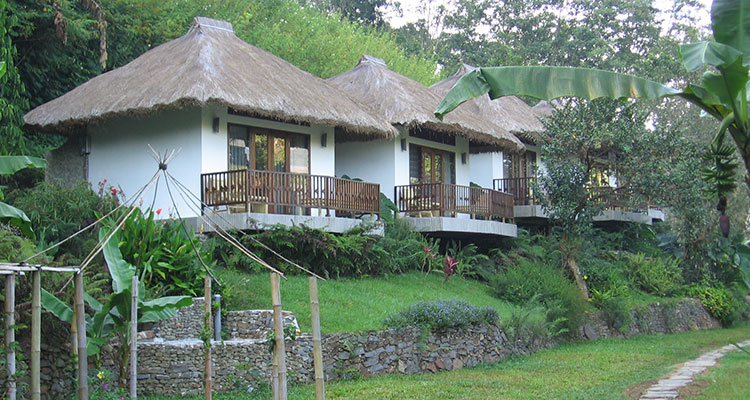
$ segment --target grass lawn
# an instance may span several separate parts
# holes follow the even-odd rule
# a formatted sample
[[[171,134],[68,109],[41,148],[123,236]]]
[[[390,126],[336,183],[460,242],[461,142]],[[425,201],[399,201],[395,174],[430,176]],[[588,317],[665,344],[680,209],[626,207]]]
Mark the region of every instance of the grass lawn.
[[[386,277],[330,280],[318,282],[322,333],[347,332],[382,329],[384,318],[420,300],[431,300],[443,298],[457,298],[465,300],[477,306],[491,306],[498,310],[502,319],[509,316],[512,305],[494,297],[489,287],[481,282],[453,277],[447,282],[443,282],[444,276],[436,274],[426,275],[417,271],[401,275],[390,275]],[[235,271],[220,269],[217,273],[219,280],[225,284],[231,310],[254,309],[268,309],[272,307],[270,293],[270,279],[268,274],[247,274]],[[309,331],[311,325],[308,280],[305,276],[289,276],[287,280],[281,280],[283,309],[294,312],[303,331]]]
[[[642,382],[659,378],[672,370],[675,365],[697,357],[703,353],[727,344],[750,338],[750,324],[729,329],[689,332],[663,336],[642,336],[626,340],[609,339],[563,345],[528,356],[504,361],[496,364],[434,374],[405,375],[393,375],[342,382],[327,383],[327,397],[331,399],[470,399],[627,399],[624,389]],[[727,356],[726,372],[717,375],[716,392],[727,392],[726,388],[734,385],[748,374],[747,361],[743,361],[738,353]],[[215,395],[215,399],[266,399],[271,397],[267,390],[257,390],[251,394],[237,393]],[[290,386],[289,399],[314,399],[314,387],[309,385]],[[726,398],[747,398],[745,390],[736,396]]]
[[[711,369],[709,373],[698,378],[694,386],[705,388],[698,395],[686,398],[695,399],[750,399],[750,360],[750,354],[740,351],[735,351],[727,353],[718,366]]]

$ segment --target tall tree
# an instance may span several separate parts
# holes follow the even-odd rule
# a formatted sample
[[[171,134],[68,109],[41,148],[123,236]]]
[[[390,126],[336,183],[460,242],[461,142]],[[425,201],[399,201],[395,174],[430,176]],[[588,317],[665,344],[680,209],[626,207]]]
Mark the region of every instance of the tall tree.
[[[16,65],[17,50],[11,40],[9,31],[17,24],[18,18],[9,10],[7,0],[0,0],[0,61],[4,62],[5,74],[0,77],[0,155],[19,154],[27,154],[26,145],[21,127],[23,123],[23,114],[28,108],[28,101],[24,96],[25,88]]]

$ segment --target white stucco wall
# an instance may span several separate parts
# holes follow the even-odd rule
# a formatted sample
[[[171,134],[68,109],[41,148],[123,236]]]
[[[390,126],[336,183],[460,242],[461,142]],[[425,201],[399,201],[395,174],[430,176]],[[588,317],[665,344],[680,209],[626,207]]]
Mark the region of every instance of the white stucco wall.
[[[94,188],[106,179],[108,184],[122,189],[126,197],[134,195],[141,187],[147,183],[158,170],[158,165],[148,147],[149,143],[158,153],[179,149],[179,154],[168,166],[168,171],[196,195],[200,195],[200,181],[201,165],[195,161],[201,158],[201,113],[199,108],[193,107],[180,110],[165,110],[152,115],[136,118],[129,117],[113,118],[101,124],[89,126],[88,133],[91,138],[91,152],[89,156],[89,180]],[[178,209],[182,217],[196,215],[183,201],[172,187],[178,207],[175,211],[163,181],[159,182],[158,193],[154,187],[142,197],[144,208],[149,207],[156,193],[154,209],[163,208],[162,217],[175,215]]]
[[[470,181],[475,183],[485,188],[493,188],[493,179],[501,179],[504,177],[503,168],[503,164],[504,156],[503,152],[491,152],[489,153],[485,153],[471,154],[470,159],[471,163],[470,174]]]
[[[408,152],[401,152],[399,141],[374,140],[376,141],[337,143],[335,147],[335,174],[338,178],[345,174],[352,178],[358,178],[368,182],[380,184],[380,191],[393,200],[395,183],[396,185],[397,170],[404,167],[397,167],[396,158],[401,158],[400,152],[406,154],[406,170],[408,183]]]

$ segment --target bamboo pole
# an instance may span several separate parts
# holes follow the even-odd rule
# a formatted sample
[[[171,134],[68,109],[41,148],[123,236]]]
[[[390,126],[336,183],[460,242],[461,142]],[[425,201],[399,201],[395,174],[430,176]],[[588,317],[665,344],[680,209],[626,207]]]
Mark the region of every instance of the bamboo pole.
[[[309,286],[311,309],[312,330],[313,344],[314,366],[315,382],[316,400],[325,400],[325,387],[323,365],[321,339],[321,334],[319,308],[317,278],[313,277],[309,277]]]
[[[33,272],[32,295],[31,342],[31,358],[30,362],[31,366],[31,380],[30,384],[31,390],[31,400],[40,400],[41,395],[40,376],[41,331],[41,272],[37,270]]]
[[[130,329],[130,370],[129,389],[130,399],[137,399],[137,342],[138,320],[138,277],[132,276],[131,291],[132,297],[131,302]]]
[[[88,386],[88,365],[85,323],[84,295],[83,284],[83,273],[79,272],[75,274],[74,283],[76,306],[75,315],[77,313],[76,322],[78,333],[77,342],[78,348],[78,388],[78,400],[87,400],[89,395]]]
[[[207,339],[208,343],[205,350],[205,362],[204,377],[205,383],[204,387],[205,391],[205,400],[212,400],[212,363],[211,359],[210,334]],[[211,325],[211,309],[212,305],[211,298],[211,278],[207,275],[204,280],[204,305],[205,311],[204,316],[205,320],[204,321],[205,327],[210,333]]]
[[[278,400],[287,400],[287,384],[284,335],[283,328],[283,321],[280,286],[280,276],[275,273],[271,273],[271,282],[274,322],[275,339],[276,341],[274,353],[277,360]]]
[[[74,310],[71,322],[71,358],[75,364],[76,371],[77,370],[78,344],[78,339],[77,312],[75,309],[75,303],[73,309]]]
[[[6,357],[7,379],[6,383],[8,398],[10,400],[16,400],[16,385],[15,378],[16,370],[15,339],[15,274],[8,274],[5,279],[5,335]]]

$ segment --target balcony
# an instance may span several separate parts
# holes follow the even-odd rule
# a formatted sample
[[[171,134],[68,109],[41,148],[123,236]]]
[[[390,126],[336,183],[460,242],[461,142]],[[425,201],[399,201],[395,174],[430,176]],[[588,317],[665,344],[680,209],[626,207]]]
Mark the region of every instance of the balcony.
[[[592,198],[605,202],[605,208],[600,215],[594,218],[595,222],[605,223],[623,221],[650,224],[655,221],[663,221],[665,215],[658,207],[645,203],[634,207],[627,204],[625,195],[616,191],[611,186],[589,187],[589,194]],[[492,184],[495,189],[509,194],[513,197],[515,218],[527,222],[540,221],[548,218],[534,194],[533,187],[537,177],[494,179]]]
[[[249,219],[270,225],[277,223],[287,224],[302,223],[312,227],[323,227],[334,232],[343,231],[359,224],[357,218],[367,215],[378,216],[380,211],[380,186],[376,184],[327,176],[256,170],[236,170],[202,174],[201,179],[202,200],[210,213],[228,209],[229,214],[245,214],[245,219]],[[231,221],[239,223],[238,229],[252,229],[240,219],[233,217]],[[346,219],[351,221],[332,221]]]
[[[503,236],[516,236],[515,225],[509,223],[513,218],[513,198],[509,194],[490,189],[450,184],[436,183],[395,186],[394,194],[395,203],[400,212],[415,218],[408,218],[409,223],[417,231],[434,233],[443,232],[474,234],[493,234]]]

